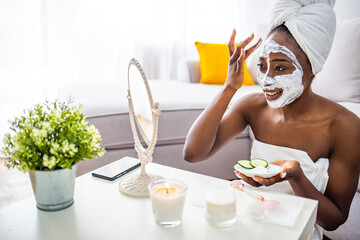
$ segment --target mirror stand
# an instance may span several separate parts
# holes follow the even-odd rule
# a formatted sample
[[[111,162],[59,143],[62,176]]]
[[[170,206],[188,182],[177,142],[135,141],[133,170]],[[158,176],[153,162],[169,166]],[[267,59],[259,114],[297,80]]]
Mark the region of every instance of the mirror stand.
[[[128,96],[130,123],[134,138],[134,147],[137,153],[141,163],[141,169],[140,173],[135,173],[122,179],[119,184],[119,191],[124,194],[130,197],[141,198],[145,198],[149,197],[148,184],[155,180],[162,179],[163,177],[156,175],[147,173],[145,168],[148,163],[152,161],[152,154],[157,141],[158,131],[158,119],[160,114],[159,105],[158,103],[153,103],[151,92],[144,72],[137,60],[133,58],[130,62],[128,70],[128,84],[129,82]],[[145,87],[146,93],[142,94],[143,95],[147,94],[149,102],[149,114],[152,118],[150,131],[146,131],[140,124],[141,114],[135,111],[134,106],[134,101],[139,99],[133,99],[131,90],[134,91],[140,87],[140,83],[133,85],[133,89],[129,86],[136,81],[130,82],[130,67],[135,67],[141,75],[141,81]],[[147,146],[146,149],[142,144],[139,135],[139,133]],[[134,96],[140,96],[135,94]],[[148,134],[152,136],[147,136]]]
[[[152,139],[149,144],[147,149],[143,148],[141,144],[135,136],[135,149],[137,153],[141,163],[141,169],[140,173],[136,173],[129,176],[120,181],[119,186],[119,191],[124,194],[130,197],[145,198],[149,197],[148,184],[155,180],[162,179],[163,177],[153,174],[147,173],[145,168],[148,163],[152,161],[152,156],[154,148],[156,144],[157,139],[158,123],[158,117],[160,113],[158,109],[158,104],[154,104],[156,105],[152,111],[154,122],[154,129]],[[137,130],[133,126],[135,126],[134,120],[135,119],[131,118],[131,124],[133,132]],[[131,98],[129,98],[130,112],[132,107]]]

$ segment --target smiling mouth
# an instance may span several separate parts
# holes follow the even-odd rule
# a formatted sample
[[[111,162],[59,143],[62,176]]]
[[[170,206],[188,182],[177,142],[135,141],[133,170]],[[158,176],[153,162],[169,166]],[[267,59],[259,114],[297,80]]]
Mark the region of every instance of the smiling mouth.
[[[277,89],[273,90],[265,90],[264,92],[267,100],[272,101],[276,100],[277,99],[282,95],[283,91],[282,89]]]

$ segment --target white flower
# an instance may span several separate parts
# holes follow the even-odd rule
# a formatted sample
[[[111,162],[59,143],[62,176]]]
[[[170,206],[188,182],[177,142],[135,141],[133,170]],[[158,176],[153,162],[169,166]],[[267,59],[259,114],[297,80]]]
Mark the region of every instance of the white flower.
[[[43,166],[48,167],[50,169],[54,167],[56,163],[56,158],[53,156],[52,155],[49,159],[49,156],[45,154],[43,157]]]
[[[64,154],[68,152],[70,149],[69,143],[68,140],[64,140],[62,143],[62,148],[61,146],[62,151]]]
[[[69,147],[70,149],[69,154],[70,156],[74,156],[75,154],[78,150],[75,144],[70,144]]]
[[[13,146],[13,150],[16,152],[20,150],[20,146],[18,142],[14,142]]]
[[[48,122],[43,122],[42,125],[42,129],[46,130],[47,131],[52,131],[51,124]]]
[[[24,172],[26,172],[30,170],[27,164],[25,163],[27,162],[21,162],[19,168],[18,166],[19,170],[20,170]]]
[[[49,114],[50,122],[54,124],[58,124],[61,123],[62,120],[61,117],[60,113],[55,109],[54,108],[51,112],[50,116]]]
[[[43,140],[47,137],[48,132],[46,130],[42,129],[40,129],[34,128],[31,133],[30,136],[32,139],[36,144],[37,145],[42,145]]]
[[[55,155],[58,151],[60,149],[60,145],[57,143],[51,143],[50,153]]]

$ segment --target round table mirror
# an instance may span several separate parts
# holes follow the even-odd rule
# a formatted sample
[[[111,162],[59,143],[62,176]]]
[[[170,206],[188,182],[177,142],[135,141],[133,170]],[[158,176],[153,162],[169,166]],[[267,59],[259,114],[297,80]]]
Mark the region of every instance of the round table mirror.
[[[130,116],[135,121],[136,132],[134,132],[134,137],[139,140],[144,149],[148,148],[151,141],[154,130],[154,120],[152,114],[152,110],[153,102],[151,92],[147,84],[146,78],[140,66],[134,59],[129,66],[128,73],[129,78],[128,80],[129,98],[131,101],[132,106],[129,107]],[[130,111],[131,107],[133,111]]]
[[[128,70],[128,91],[129,113],[131,126],[134,137],[134,147],[137,153],[141,163],[141,169],[140,173],[135,173],[122,179],[119,184],[119,191],[127,196],[140,198],[149,197],[148,186],[149,183],[162,177],[152,174],[146,173],[145,165],[152,161],[152,154],[157,141],[158,119],[160,112],[158,108],[158,103],[154,103],[152,97],[149,85],[142,67],[136,59],[132,58],[129,63]]]

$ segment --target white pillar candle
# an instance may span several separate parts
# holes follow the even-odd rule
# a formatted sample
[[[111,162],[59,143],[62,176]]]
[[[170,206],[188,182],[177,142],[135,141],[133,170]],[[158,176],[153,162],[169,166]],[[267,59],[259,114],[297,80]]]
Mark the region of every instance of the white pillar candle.
[[[171,227],[179,225],[181,222],[184,203],[186,194],[187,186],[186,184],[180,181],[176,180],[169,180],[163,179],[150,183],[149,186],[150,197],[152,202],[153,210],[156,222],[161,225],[167,227]]]
[[[234,193],[227,191],[220,190],[214,191],[208,193],[205,197],[206,206],[206,210],[205,216],[208,221],[212,224],[219,227],[229,227],[235,224],[236,220],[236,197]]]

